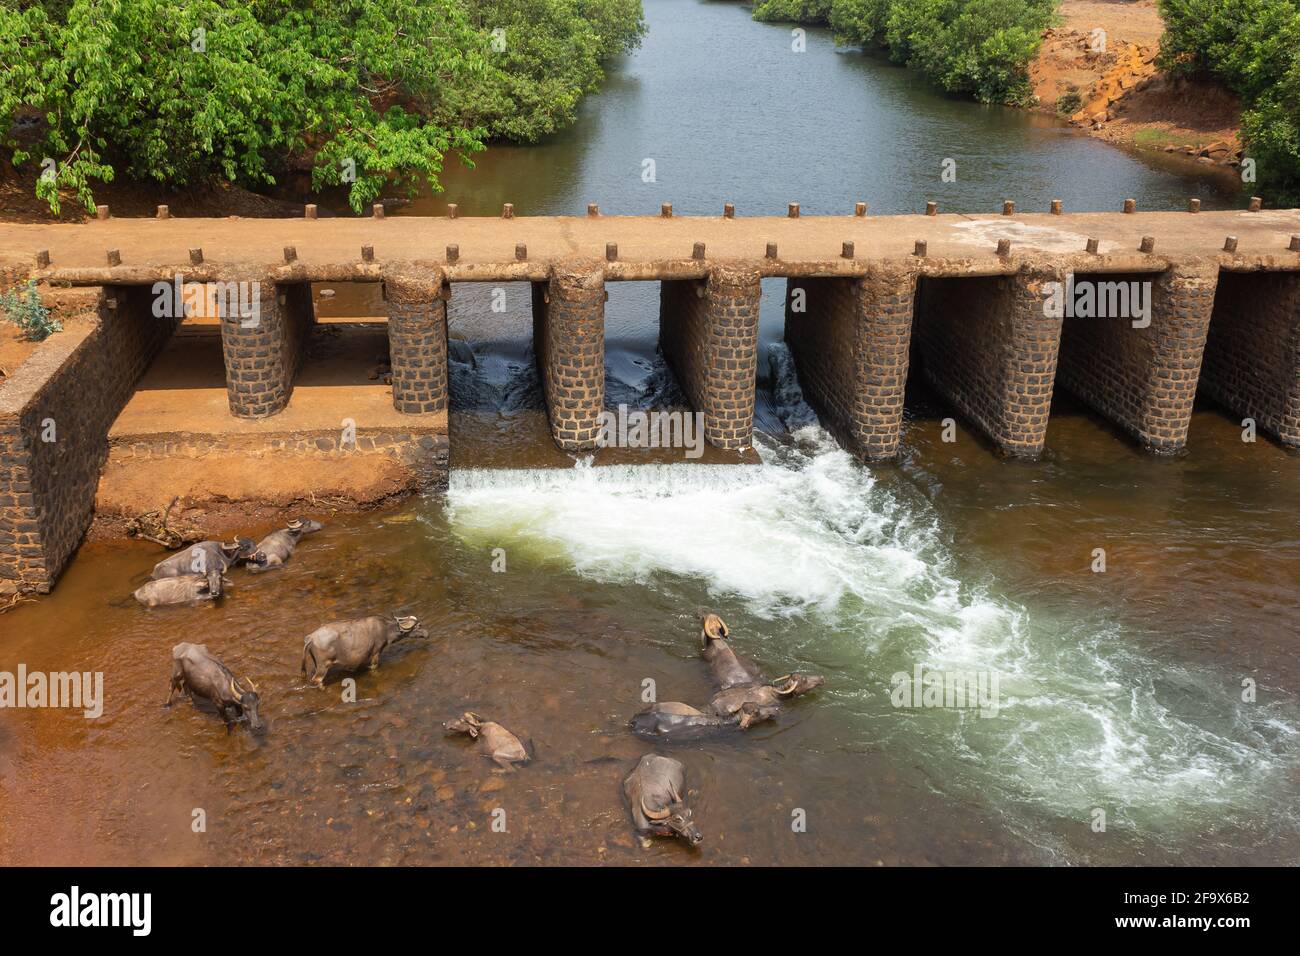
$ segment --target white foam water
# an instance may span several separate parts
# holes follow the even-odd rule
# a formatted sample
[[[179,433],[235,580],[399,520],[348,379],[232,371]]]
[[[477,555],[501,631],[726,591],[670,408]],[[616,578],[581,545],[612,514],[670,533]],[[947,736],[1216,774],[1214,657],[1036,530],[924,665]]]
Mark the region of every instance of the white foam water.
[[[744,630],[771,659],[800,658],[827,671],[826,695],[856,734],[923,762],[931,779],[1023,811],[1023,819],[1070,819],[1086,827],[1093,808],[1106,809],[1110,828],[1138,825],[1147,833],[1173,828],[1200,831],[1235,817],[1235,826],[1282,818],[1292,826],[1288,778],[1300,761],[1300,734],[1293,704],[1224,706],[1211,716],[1186,713],[1186,700],[1225,700],[1225,676],[1157,661],[1125,643],[1122,622],[1101,615],[1075,621],[1023,606],[958,579],[932,509],[922,500],[899,501],[816,425],[798,428],[787,440],[760,442],[761,466],[648,465],[594,467],[586,460],[567,470],[453,470],[446,505],[451,528],[470,545],[506,547],[526,560],[563,563],[592,581],[620,586],[637,585],[681,596],[701,587],[727,616],[745,615]],[[995,672],[1000,682],[1000,716],[988,720],[971,711],[910,711],[907,721],[889,703],[890,676],[920,665],[926,669]]]

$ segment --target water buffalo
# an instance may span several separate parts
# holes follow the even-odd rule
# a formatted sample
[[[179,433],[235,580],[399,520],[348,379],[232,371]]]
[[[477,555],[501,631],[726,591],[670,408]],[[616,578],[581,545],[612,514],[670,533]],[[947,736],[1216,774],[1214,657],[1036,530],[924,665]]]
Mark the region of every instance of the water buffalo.
[[[428,633],[415,616],[395,617],[370,616],[360,619],[332,622],[317,629],[306,637],[304,646],[301,673],[306,673],[309,659],[312,666],[310,681],[321,687],[331,667],[337,666],[347,670],[356,670],[367,663],[372,671],[378,668],[380,656],[386,647],[407,637],[427,637]]]
[[[709,664],[716,682],[721,689],[752,683],[761,679],[761,671],[753,662],[735,652],[726,639],[729,635],[729,628],[717,614],[701,611],[699,615],[701,623],[702,654]]]
[[[215,568],[210,568],[206,574],[188,574],[148,581],[133,593],[134,598],[141,604],[148,607],[191,605],[215,600],[221,596],[223,587],[221,572]]]
[[[476,713],[466,712],[460,718],[444,723],[444,727],[448,732],[463,733],[478,741],[479,750],[506,770],[514,769],[515,765],[528,763],[532,757],[531,747],[525,747],[518,737],[498,723],[486,720]]]
[[[212,540],[199,542],[180,552],[165,559],[154,566],[151,576],[154,580],[191,574],[203,575],[214,568],[223,573],[238,561],[250,558],[257,547],[251,539],[243,538],[227,544]]]
[[[685,805],[685,769],[678,760],[651,753],[644,755],[623,783],[623,790],[628,803],[634,824],[639,832],[667,836],[680,836],[691,846],[696,846],[704,839],[692,819],[692,811]]]
[[[258,713],[260,699],[252,680],[245,679],[246,687],[242,686],[229,669],[209,653],[206,646],[183,642],[174,647],[172,653],[173,666],[170,690],[165,706],[169,708],[177,692],[206,699],[215,705],[229,732],[236,721],[246,717],[251,731],[259,733],[265,729]]]
[[[822,676],[796,673],[780,677],[769,683],[755,683],[722,689],[711,698],[710,707],[718,717],[731,717],[737,720],[742,729],[751,725],[776,716],[779,712],[782,701],[804,694],[825,684]]]
[[[734,727],[737,723],[737,719],[721,716],[712,712],[705,712],[680,702],[658,702],[634,716],[629,723],[634,732],[643,736],[680,740],[690,740],[705,736],[721,728]]]
[[[293,553],[299,541],[303,536],[320,531],[325,526],[312,519],[303,520],[293,519],[283,529],[270,533],[257,544],[256,549],[247,562],[250,571],[261,571],[283,565]]]

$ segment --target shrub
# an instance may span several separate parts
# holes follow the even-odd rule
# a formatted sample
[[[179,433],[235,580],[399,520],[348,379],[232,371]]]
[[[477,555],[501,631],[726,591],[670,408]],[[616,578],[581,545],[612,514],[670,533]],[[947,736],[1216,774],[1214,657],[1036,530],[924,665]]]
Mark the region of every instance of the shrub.
[[[4,311],[7,320],[19,326],[23,337],[31,341],[42,341],[52,333],[62,331],[61,322],[51,318],[48,310],[41,301],[35,280],[30,280],[25,287],[20,286],[0,294],[0,310]]]

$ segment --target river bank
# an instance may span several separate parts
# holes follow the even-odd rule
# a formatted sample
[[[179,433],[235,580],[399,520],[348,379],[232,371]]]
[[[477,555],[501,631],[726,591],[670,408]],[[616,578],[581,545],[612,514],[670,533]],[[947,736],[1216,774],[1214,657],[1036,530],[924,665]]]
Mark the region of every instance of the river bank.
[[[1046,31],[1040,48],[1028,71],[1039,111],[1069,118],[1071,124],[1104,141],[1121,146],[1179,156],[1199,165],[1233,167],[1241,164],[1241,106],[1236,97],[1212,82],[1169,78],[1155,65],[1164,26],[1155,0],[1062,0],[1058,9],[1062,24]]]

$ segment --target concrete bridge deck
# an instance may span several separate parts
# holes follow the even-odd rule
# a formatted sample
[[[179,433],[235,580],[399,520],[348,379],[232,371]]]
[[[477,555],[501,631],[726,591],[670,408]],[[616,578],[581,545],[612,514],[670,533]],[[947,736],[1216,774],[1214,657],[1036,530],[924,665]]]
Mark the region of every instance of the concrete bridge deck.
[[[751,217],[587,217],[242,219],[110,219],[82,224],[0,224],[0,268],[19,268],[36,277],[75,283],[126,284],[171,277],[179,270],[192,280],[245,279],[273,273],[280,281],[379,279],[388,263],[417,262],[442,269],[450,281],[546,280],[552,263],[573,260],[602,261],[605,278],[616,281],[703,277],[713,263],[750,263],[764,276],[865,274],[875,263],[912,263],[928,274],[1002,275],[1017,272],[1024,257],[1046,255],[1096,271],[1155,270],[1176,259],[1208,258],[1229,269],[1294,269],[1299,260],[1290,240],[1300,234],[1300,210],[1266,211],[955,215]],[[997,255],[998,239],[1010,239],[1010,256]],[[1227,236],[1237,237],[1236,253],[1223,251]],[[1152,253],[1138,252],[1145,237],[1155,239]],[[1097,256],[1084,253],[1088,238],[1097,239]],[[291,265],[284,262],[284,248],[293,247],[297,257]],[[109,251],[119,253],[121,265],[108,266]],[[36,265],[41,251],[49,253],[49,267]],[[924,262],[915,253],[918,240],[926,244]],[[202,250],[202,263],[191,262],[191,249]],[[373,250],[374,262],[363,261],[363,246]],[[693,258],[696,243],[704,243],[704,257]],[[853,243],[853,258],[844,257],[844,242]],[[606,259],[610,243],[617,247],[617,259]],[[768,243],[776,243],[776,258],[768,258]],[[449,262],[447,249],[454,244],[458,256]]]

